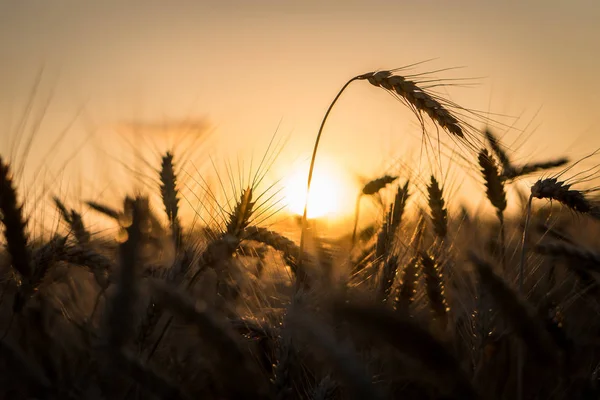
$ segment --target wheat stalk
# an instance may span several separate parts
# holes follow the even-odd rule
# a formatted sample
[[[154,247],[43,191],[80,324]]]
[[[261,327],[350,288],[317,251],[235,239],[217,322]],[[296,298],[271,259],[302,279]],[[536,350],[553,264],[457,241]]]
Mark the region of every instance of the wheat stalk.
[[[419,87],[416,83],[398,75],[394,75],[392,71],[378,71],[355,76],[346,82],[337,94],[329,106],[320,125],[315,142],[307,179],[307,186],[306,197],[302,219],[302,227],[300,243],[300,253],[299,264],[302,264],[302,257],[305,246],[305,241],[307,226],[308,204],[317,151],[325,124],[333,108],[345,90],[352,82],[360,80],[366,80],[373,85],[394,92],[406,101],[410,108],[414,110],[419,117],[422,113],[426,113],[434,122],[451,134],[464,139],[465,135],[458,118],[454,116],[436,99],[431,95]]]
[[[395,181],[399,177],[395,176],[385,175],[384,176],[370,181],[364,185],[360,193],[358,194],[356,202],[354,224],[351,242],[351,246],[353,249],[356,241],[356,235],[360,209],[360,203],[363,196],[372,196],[378,193],[383,189],[389,184]]]
[[[142,222],[145,218],[142,214],[145,209],[142,204],[142,200],[136,199],[131,206],[131,224],[125,228],[126,238],[120,246],[119,251],[119,266],[116,279],[114,279],[117,284],[117,290],[112,300],[107,320],[108,326],[108,343],[114,351],[120,351],[126,343],[134,329],[133,319],[134,313],[134,306],[137,299],[137,281],[136,277],[138,268],[139,258],[140,244],[142,233]]]

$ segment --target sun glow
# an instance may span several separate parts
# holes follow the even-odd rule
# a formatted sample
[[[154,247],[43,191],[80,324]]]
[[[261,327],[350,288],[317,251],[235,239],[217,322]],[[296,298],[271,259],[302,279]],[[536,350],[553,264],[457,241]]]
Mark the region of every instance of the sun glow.
[[[308,211],[308,218],[338,217],[348,213],[352,206],[348,199],[352,198],[353,189],[350,181],[343,173],[333,166],[328,166],[325,168],[316,168],[313,176],[309,198]],[[285,195],[287,207],[290,212],[299,215],[303,214],[306,197],[307,177],[307,171],[303,169],[295,172],[286,180],[285,189]]]

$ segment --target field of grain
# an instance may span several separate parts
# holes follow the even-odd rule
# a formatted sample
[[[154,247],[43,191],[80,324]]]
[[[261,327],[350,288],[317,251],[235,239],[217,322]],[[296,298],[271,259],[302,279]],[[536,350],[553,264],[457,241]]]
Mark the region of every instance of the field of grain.
[[[589,183],[596,171],[582,168],[569,157],[517,163],[490,123],[487,131],[463,109],[421,87],[418,81],[391,71],[377,71],[353,77],[332,102],[319,131],[307,180],[310,187],[320,136],[327,133],[326,118],[347,85],[367,85],[391,93],[415,114],[425,137],[437,135],[462,147],[460,163],[476,175],[493,213],[449,209],[449,196],[443,176],[382,175],[367,182],[357,195],[354,228],[342,235],[330,235],[304,212],[294,240],[261,223],[261,216],[274,210],[254,179],[233,189],[234,197],[213,220],[190,221],[182,218],[181,160],[174,149],[159,155],[153,190],[144,194],[132,189],[118,210],[98,200],[74,205],[49,191],[45,199],[24,196],[14,178],[14,161],[0,157],[0,211],[4,247],[0,260],[0,398],[13,399],[579,399],[600,398],[600,252],[596,252],[600,210]],[[51,201],[61,222],[50,237],[33,236],[28,210],[36,207],[33,202]],[[381,218],[359,212],[366,200],[380,199]],[[115,235],[95,232],[88,219],[100,219],[118,229]],[[526,190],[516,184],[525,176],[536,183]],[[513,185],[521,196],[520,201],[506,195]],[[150,199],[161,198],[159,208]]]

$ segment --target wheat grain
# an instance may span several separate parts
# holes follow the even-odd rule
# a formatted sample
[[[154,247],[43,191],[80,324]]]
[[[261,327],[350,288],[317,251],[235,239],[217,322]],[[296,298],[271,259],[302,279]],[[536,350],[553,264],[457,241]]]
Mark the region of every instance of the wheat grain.
[[[419,113],[426,113],[433,121],[453,135],[463,138],[464,134],[463,130],[458,119],[451,113],[437,100],[431,95],[419,87],[416,83],[401,76],[395,75],[390,71],[379,71],[362,75],[359,79],[366,79],[373,85],[395,93],[405,100]]]
[[[595,218],[600,218],[600,210],[597,205],[588,200],[582,192],[577,190],[571,189],[571,185],[564,182],[559,181],[555,178],[539,179],[531,188],[531,196],[535,198],[542,199],[556,200],[557,201],[571,209],[580,213],[589,215]]]

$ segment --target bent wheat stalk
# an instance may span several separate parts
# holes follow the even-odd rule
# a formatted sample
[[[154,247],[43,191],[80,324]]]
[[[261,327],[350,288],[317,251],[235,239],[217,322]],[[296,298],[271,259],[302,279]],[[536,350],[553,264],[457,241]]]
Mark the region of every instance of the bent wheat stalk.
[[[399,96],[417,115],[421,121],[422,112],[426,114],[438,125],[452,135],[465,139],[464,129],[459,119],[452,114],[444,105],[433,96],[418,86],[415,82],[398,75],[394,75],[393,71],[378,71],[355,76],[346,82],[337,94],[328,108],[321,123],[315,142],[308,174],[306,196],[302,220],[300,247],[299,264],[302,265],[302,257],[305,245],[307,226],[308,202],[318,147],[323,132],[324,126],[332,109],[348,86],[353,82],[359,80],[366,80],[374,86],[382,88]],[[303,282],[297,282],[296,288],[300,287]]]

